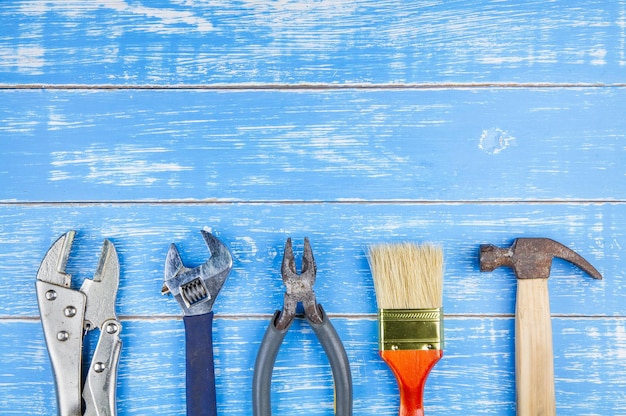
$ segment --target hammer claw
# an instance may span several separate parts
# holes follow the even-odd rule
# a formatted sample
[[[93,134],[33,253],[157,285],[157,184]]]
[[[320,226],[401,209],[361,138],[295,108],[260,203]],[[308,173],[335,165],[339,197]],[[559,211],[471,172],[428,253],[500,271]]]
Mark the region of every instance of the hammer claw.
[[[560,258],[570,262],[580,268],[592,277],[592,278],[602,280],[602,275],[591,264],[580,255],[574,251],[564,245],[553,240],[546,240],[546,244],[553,246],[554,256]]]

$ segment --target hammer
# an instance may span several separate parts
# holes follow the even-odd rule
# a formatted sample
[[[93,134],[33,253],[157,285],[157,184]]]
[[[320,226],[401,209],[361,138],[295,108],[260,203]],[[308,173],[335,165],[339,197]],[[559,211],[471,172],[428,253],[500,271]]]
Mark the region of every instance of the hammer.
[[[547,280],[550,274],[552,259],[558,257],[575,264],[595,279],[602,279],[601,274],[581,256],[567,247],[553,240],[545,238],[517,238],[510,248],[501,248],[491,245],[480,245],[480,271],[492,271],[499,266],[508,266],[513,269],[518,280],[515,319],[516,390],[517,398],[517,416],[548,416],[556,414],[552,333]]]

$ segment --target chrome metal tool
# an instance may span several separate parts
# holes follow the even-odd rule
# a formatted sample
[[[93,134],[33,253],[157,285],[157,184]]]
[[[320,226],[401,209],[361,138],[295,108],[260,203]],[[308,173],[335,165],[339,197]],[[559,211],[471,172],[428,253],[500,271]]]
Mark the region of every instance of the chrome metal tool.
[[[115,303],[119,282],[119,261],[114,245],[108,240],[104,241],[98,265],[93,279],[85,279],[79,290],[71,289],[71,277],[65,271],[75,233],[70,230],[56,240],[45,255],[37,274],[36,288],[43,329],[55,379],[59,416],[116,416],[116,391],[118,363],[122,344],[120,334],[122,327],[115,314]],[[87,332],[97,329],[101,332],[83,386],[82,373],[83,339]]]
[[[186,402],[188,416],[215,416],[217,411],[212,340],[213,305],[232,268],[232,257],[227,247],[210,233],[202,230],[202,235],[212,256],[203,264],[194,268],[186,268],[175,245],[171,245],[166,258],[164,284],[162,290],[163,294],[171,293],[183,309],[186,341]]]

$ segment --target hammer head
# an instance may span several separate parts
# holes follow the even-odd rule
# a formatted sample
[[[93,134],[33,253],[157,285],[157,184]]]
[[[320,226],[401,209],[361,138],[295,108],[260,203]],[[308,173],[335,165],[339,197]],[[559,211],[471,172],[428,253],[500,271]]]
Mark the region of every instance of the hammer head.
[[[581,256],[567,247],[553,240],[545,238],[517,238],[510,248],[501,248],[491,245],[480,245],[480,271],[491,271],[501,266],[508,266],[513,269],[518,279],[539,278],[549,278],[552,260],[555,256],[566,260],[576,265],[596,279],[602,279],[601,274],[588,262]]]

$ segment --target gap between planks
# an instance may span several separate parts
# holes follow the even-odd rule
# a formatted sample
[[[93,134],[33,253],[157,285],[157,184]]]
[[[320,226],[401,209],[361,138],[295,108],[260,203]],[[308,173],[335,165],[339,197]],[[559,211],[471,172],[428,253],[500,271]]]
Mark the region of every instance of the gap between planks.
[[[578,320],[603,320],[626,321],[626,315],[589,315],[567,314],[551,314],[551,319]],[[449,320],[489,319],[498,320],[506,320],[515,319],[515,314],[444,314],[444,319]],[[267,314],[214,314],[214,320],[220,320],[249,321],[253,320],[268,321],[275,315],[272,312]],[[182,320],[183,315],[156,315],[152,316],[142,315],[122,315],[117,317],[121,321],[159,321]],[[365,320],[376,321],[378,318],[377,314],[330,314],[329,312],[328,317],[332,319]],[[0,316],[0,322],[38,322],[41,320],[39,316],[24,316],[20,317],[12,316]],[[297,315],[295,319],[305,320],[305,318]]]
[[[0,200],[0,207],[5,206],[95,206],[155,205],[186,205],[190,206],[199,205],[320,205],[324,204],[335,205],[448,205],[452,206],[461,205],[517,205],[521,204],[530,205],[577,205],[581,204],[592,205],[620,205],[626,203],[626,200],[616,199],[581,199],[543,200],[539,199],[527,200],[403,200],[365,200],[359,199],[325,200],[255,200],[195,199],[174,199],[170,200],[145,200],[77,201],[14,201],[10,200],[4,201]]]
[[[626,83],[532,83],[490,82],[488,83],[430,83],[390,84],[309,84],[305,83],[299,84],[236,84],[232,85],[224,84],[205,85],[199,84],[154,85],[146,84],[113,85],[109,84],[94,85],[72,84],[0,84],[0,90],[37,90],[41,89],[52,90],[186,90],[227,91],[256,90],[261,91],[272,90],[299,91],[308,90],[312,91],[335,90],[413,90],[464,89],[487,89],[500,88],[504,89],[561,88],[626,88]]]

